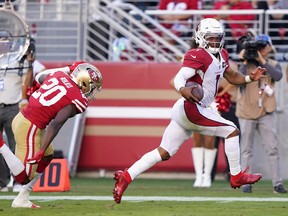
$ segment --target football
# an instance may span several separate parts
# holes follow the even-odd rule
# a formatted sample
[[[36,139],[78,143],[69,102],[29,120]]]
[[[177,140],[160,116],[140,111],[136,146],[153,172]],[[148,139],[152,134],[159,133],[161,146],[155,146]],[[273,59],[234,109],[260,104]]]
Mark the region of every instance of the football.
[[[186,87],[191,87],[195,86],[195,88],[192,88],[191,92],[193,96],[197,98],[200,102],[201,101],[204,95],[204,92],[202,86],[196,82],[192,81],[188,82],[187,82],[185,86]]]

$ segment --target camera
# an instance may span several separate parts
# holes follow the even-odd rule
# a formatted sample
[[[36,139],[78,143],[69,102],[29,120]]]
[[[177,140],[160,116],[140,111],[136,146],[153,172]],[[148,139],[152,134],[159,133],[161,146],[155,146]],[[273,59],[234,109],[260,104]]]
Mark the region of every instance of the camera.
[[[27,54],[31,54],[31,56],[34,56],[35,54],[36,48],[35,43],[35,39],[31,38],[30,37],[30,42],[29,46],[27,50]]]
[[[245,51],[243,55],[243,59],[246,60],[255,60],[258,56],[258,50],[260,50],[266,46],[267,45],[267,41],[259,40],[256,41],[252,40],[252,38],[248,36],[243,36],[241,37],[240,37],[237,43],[237,51],[239,52],[244,49],[245,49]]]

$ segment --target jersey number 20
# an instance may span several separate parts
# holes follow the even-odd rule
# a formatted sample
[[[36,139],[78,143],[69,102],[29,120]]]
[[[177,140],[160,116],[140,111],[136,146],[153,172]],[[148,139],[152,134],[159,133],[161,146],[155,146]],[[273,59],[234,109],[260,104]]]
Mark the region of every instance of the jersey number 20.
[[[66,95],[67,91],[67,89],[63,86],[58,85],[59,83],[59,82],[56,78],[52,78],[48,80],[48,84],[44,84],[40,87],[46,91],[44,92],[37,91],[32,94],[32,96],[36,99],[38,99],[40,103],[44,106],[49,106],[54,104],[58,102],[62,97]],[[51,98],[52,93],[54,96]],[[45,99],[48,98],[50,99]]]

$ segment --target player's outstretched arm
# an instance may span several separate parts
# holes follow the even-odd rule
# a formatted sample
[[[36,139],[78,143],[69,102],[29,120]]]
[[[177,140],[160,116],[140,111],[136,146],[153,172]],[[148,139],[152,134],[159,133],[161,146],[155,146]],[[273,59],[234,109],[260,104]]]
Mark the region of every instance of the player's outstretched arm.
[[[259,66],[250,74],[248,75],[243,75],[242,73],[234,71],[233,69],[229,68],[225,71],[224,76],[230,84],[237,85],[241,85],[249,83],[253,81],[257,81],[258,80],[262,77],[263,77],[263,73],[267,70],[266,69]]]
[[[27,159],[27,163],[35,164],[37,163],[43,158],[44,154],[45,151],[56,136],[66,121],[70,118],[74,116],[78,113],[76,108],[75,106],[70,104],[66,106],[59,111],[56,116],[47,127],[44,139],[40,149],[39,152],[35,153],[37,154],[31,158]]]

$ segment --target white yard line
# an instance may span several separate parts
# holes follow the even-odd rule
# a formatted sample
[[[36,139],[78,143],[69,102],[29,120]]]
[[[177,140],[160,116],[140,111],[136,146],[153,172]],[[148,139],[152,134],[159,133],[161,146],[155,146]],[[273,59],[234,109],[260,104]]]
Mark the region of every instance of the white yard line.
[[[205,201],[226,202],[236,202],[234,201],[241,202],[288,202],[288,198],[284,198],[272,197],[268,198],[246,197],[174,197],[154,196],[126,196],[121,199],[124,201],[138,201],[136,202],[145,201],[167,201],[190,202],[201,202]],[[30,196],[30,200],[50,201],[57,200],[85,200],[106,201],[113,201],[113,198],[110,196]],[[0,196],[0,200],[12,200],[17,196],[13,196],[12,195],[8,196]]]

